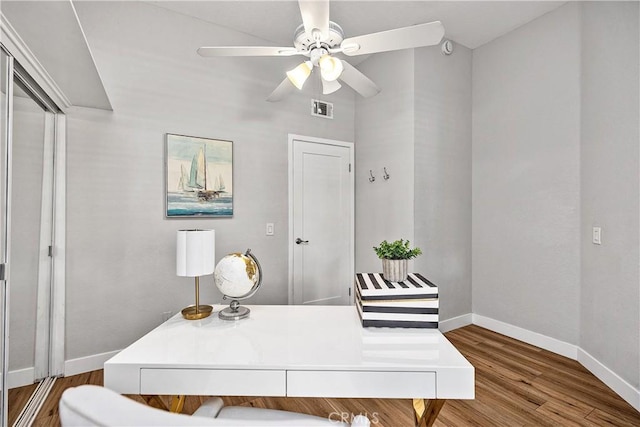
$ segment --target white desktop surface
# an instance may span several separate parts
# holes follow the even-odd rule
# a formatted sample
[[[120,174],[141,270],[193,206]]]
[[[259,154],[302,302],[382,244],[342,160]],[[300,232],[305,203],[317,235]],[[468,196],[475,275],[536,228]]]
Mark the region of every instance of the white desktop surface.
[[[474,399],[474,368],[440,332],[434,329],[362,328],[355,306],[250,306],[250,318],[237,321],[222,321],[216,314],[224,306],[216,306],[210,318],[193,321],[185,320],[178,314],[125,349],[105,363],[104,376],[105,386],[118,392],[130,394],[159,394],[337,397],[422,398],[427,399]]]

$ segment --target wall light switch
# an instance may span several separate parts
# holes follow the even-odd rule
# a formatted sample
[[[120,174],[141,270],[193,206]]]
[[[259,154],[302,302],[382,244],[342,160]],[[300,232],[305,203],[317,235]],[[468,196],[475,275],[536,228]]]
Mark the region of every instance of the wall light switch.
[[[266,235],[269,236],[273,236],[274,234],[274,223],[267,223],[266,226]]]
[[[592,238],[593,245],[594,244],[601,245],[601,227],[593,227]]]

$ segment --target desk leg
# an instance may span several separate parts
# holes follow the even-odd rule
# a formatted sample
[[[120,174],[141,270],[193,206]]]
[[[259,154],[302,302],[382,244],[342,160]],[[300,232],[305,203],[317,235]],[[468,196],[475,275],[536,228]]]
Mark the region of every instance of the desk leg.
[[[415,417],[415,427],[428,427],[432,426],[436,419],[446,400],[442,399],[432,399],[428,400],[418,399],[413,399],[413,405]]]
[[[176,396],[173,396],[172,399],[170,410],[170,412],[179,413],[181,413],[183,409],[185,400],[185,395],[180,395]]]

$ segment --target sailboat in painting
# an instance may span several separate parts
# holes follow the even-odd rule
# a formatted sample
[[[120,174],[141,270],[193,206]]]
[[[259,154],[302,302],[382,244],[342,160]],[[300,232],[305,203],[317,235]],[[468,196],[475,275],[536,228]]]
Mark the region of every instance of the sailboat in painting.
[[[198,200],[203,201],[209,201],[213,199],[219,198],[222,193],[225,193],[225,186],[221,173],[215,180],[215,186],[210,186],[210,178],[207,177],[208,171],[204,145],[193,158],[188,179],[183,165],[179,186],[186,192],[196,192]]]
[[[216,192],[217,191],[219,195],[220,194],[225,192],[225,186],[223,178],[221,174],[220,173],[218,177],[216,177],[214,188]]]
[[[190,185],[189,175],[186,171],[184,165],[181,165],[181,172],[180,179],[178,185],[178,189],[182,191],[183,192],[194,192],[194,190]]]

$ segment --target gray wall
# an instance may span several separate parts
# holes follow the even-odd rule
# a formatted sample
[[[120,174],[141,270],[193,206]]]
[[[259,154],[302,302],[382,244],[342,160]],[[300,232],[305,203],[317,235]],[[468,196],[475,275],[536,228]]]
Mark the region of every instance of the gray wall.
[[[473,312],[575,344],[637,389],[640,382],[640,301],[639,252],[640,242],[639,81],[639,11],[637,2],[586,2],[568,4],[474,51],[473,68]],[[603,227],[603,245],[591,244],[593,226]]]
[[[194,53],[197,47],[209,44],[242,43],[265,44],[261,41],[141,2],[76,3],[76,7],[115,111],[109,112],[74,107],[68,114],[67,237],[67,360],[123,348],[161,322],[161,312],[176,311],[194,302],[193,279],[175,276],[175,230],[190,227],[215,228],[217,259],[230,252],[252,248],[262,264],[266,281],[250,303],[287,304],[287,259],[288,183],[287,134],[291,133],[354,141],[354,94],[346,88],[325,99],[335,103],[334,120],[310,117],[309,97],[319,96],[319,87],[310,81],[305,95],[295,95],[275,105],[263,100],[284,77],[284,71],[294,67],[300,58],[205,59]],[[234,144],[234,219],[201,220],[164,220],[163,179],[164,136],[166,132],[231,140]],[[201,300],[211,302],[221,301],[211,275],[201,280]],[[265,223],[275,223],[275,237],[265,237]]]
[[[412,246],[419,246],[425,254],[415,259],[410,269],[424,274],[441,287],[441,318],[446,319],[471,312],[471,50],[458,45],[453,56],[443,56],[438,46],[373,55],[358,68],[379,85],[383,92],[372,98],[356,100],[356,271],[381,271],[381,263],[371,248],[383,240],[409,239]],[[387,182],[382,178],[384,166],[391,177]],[[370,169],[377,179],[369,183]]]
[[[571,3],[473,51],[473,251],[473,312],[570,343],[579,344],[580,241],[580,9],[578,4]]]
[[[639,253],[639,199],[640,193],[639,182],[639,116],[639,8],[636,2],[615,3],[596,2],[583,4],[582,13],[582,81],[581,160],[582,278],[580,347],[615,372],[638,390],[640,381],[640,281],[638,269]],[[602,245],[598,246],[591,243],[592,226],[602,227]]]
[[[402,238],[414,241],[414,165],[412,160],[414,147],[414,50],[404,50],[374,55],[357,67],[381,88],[381,93],[371,98],[357,98],[355,119],[356,153],[356,258],[355,268],[357,272],[381,272],[381,263],[372,248],[384,240],[392,241]],[[391,178],[386,181],[382,178],[384,166]],[[375,182],[369,182],[370,169],[376,178]]]
[[[444,56],[439,47],[415,49],[415,106],[414,187],[415,243],[424,253],[415,260],[415,270],[422,272],[440,288],[440,319],[448,319],[471,312],[471,111],[472,51],[461,45],[455,45],[453,55]]]

